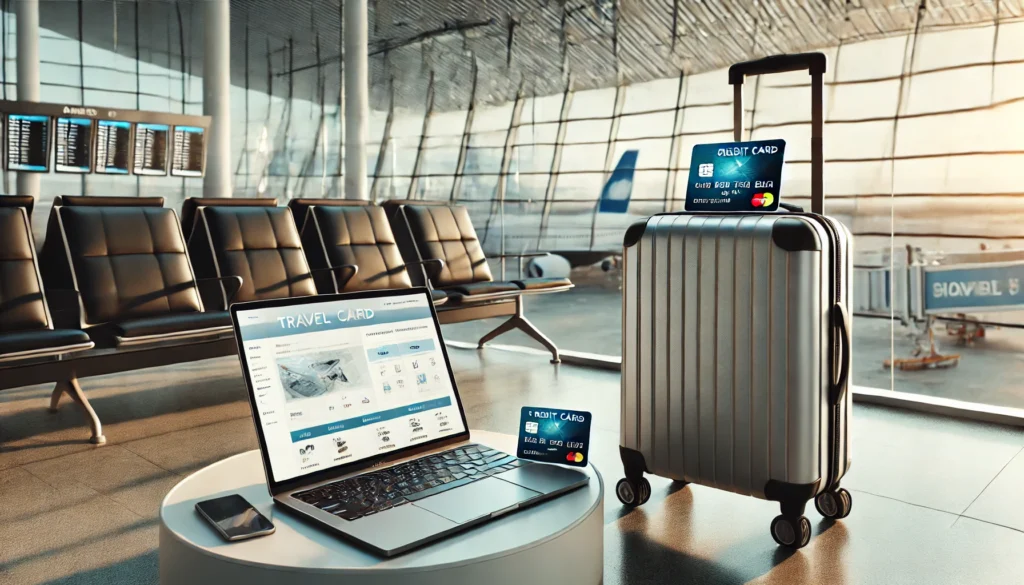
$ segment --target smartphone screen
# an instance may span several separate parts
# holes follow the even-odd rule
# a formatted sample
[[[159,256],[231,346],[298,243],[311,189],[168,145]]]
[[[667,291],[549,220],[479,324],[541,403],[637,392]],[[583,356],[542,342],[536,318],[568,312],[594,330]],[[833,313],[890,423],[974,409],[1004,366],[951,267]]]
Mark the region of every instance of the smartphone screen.
[[[240,495],[230,495],[224,497],[203,501],[196,504],[197,508],[210,521],[215,524],[228,539],[233,539],[261,533],[268,533],[274,529],[273,524]]]

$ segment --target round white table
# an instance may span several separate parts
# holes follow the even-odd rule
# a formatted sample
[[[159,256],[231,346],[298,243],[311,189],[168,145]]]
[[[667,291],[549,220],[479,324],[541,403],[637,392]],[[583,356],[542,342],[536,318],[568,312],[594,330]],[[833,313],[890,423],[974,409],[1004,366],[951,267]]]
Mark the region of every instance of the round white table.
[[[248,451],[203,468],[180,482],[166,495],[160,510],[160,576],[162,585],[221,583],[244,583],[248,585],[281,585],[286,583],[363,585],[404,583],[426,585],[562,583],[601,584],[603,576],[603,480],[593,465],[583,468],[592,478],[586,486],[539,505],[509,515],[397,557],[385,558],[355,547],[336,536],[275,507],[268,491],[259,451]],[[244,541],[226,543],[194,510],[195,502],[232,493],[239,493],[276,524],[276,533]],[[515,454],[516,436],[471,430],[472,441]]]

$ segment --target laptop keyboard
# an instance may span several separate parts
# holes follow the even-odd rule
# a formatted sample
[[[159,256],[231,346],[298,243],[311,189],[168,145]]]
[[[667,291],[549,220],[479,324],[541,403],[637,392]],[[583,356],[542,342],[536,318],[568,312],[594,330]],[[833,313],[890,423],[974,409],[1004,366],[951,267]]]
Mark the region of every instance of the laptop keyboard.
[[[291,494],[294,498],[350,521],[462,486],[487,477],[505,472],[526,463],[513,456],[481,445],[470,445],[414,460],[378,471],[374,471],[328,484],[307,491]]]

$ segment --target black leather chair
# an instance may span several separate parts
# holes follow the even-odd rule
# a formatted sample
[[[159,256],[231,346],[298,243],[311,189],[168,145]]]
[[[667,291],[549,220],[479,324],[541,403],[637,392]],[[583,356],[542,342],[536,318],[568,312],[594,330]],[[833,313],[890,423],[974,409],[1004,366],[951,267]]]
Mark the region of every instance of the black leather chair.
[[[186,242],[190,240],[197,218],[197,212],[200,207],[219,206],[243,206],[248,207],[257,206],[276,207],[277,201],[273,198],[209,198],[194,197],[183,200],[181,214],[181,224],[182,232]]]
[[[239,302],[263,299],[284,298],[317,294],[313,272],[309,267],[302,248],[300,238],[289,210],[281,207],[208,206],[200,208],[197,226],[189,245],[197,273],[202,277],[219,278],[229,276],[240,276],[243,283],[235,298]],[[355,266],[325,267],[321,272],[334,276],[342,287],[358,270]],[[222,297],[209,302],[219,302],[222,308],[227,308],[227,299]]]
[[[57,382],[54,394],[58,399],[65,391],[82,405],[93,419],[95,415],[74,379],[63,375],[60,368],[51,367],[52,363],[92,348],[94,344],[86,333],[78,329],[54,329],[48,305],[45,297],[36,257],[36,250],[29,221],[32,198],[5,196],[0,198],[0,389],[21,386],[25,380],[19,375],[28,366],[49,370],[55,374],[51,380]],[[93,442],[102,443],[104,439],[98,423],[93,429]],[[51,400],[51,407],[57,406]]]
[[[413,286],[406,263],[402,257],[383,209],[362,201],[349,201],[342,205],[335,205],[331,199],[323,206],[317,200],[307,199],[292,208],[293,214],[300,205],[306,212],[301,233],[303,247],[310,266],[315,271],[314,278],[319,292],[350,291],[409,288]],[[355,265],[359,271],[340,288],[327,268],[341,265]],[[431,293],[435,306],[443,304],[447,299],[447,293],[434,289]],[[427,261],[435,271],[442,266],[442,261]]]
[[[125,198],[121,205],[80,206],[67,204],[68,198],[64,198],[63,205],[56,208],[59,233],[48,233],[48,239],[59,239],[65,251],[70,281],[54,278],[47,281],[47,289],[52,299],[63,291],[73,291],[74,297],[62,299],[61,307],[71,312],[78,307],[77,321],[99,347],[121,348],[234,336],[227,312],[205,311],[175,213],[171,210],[152,206],[130,206],[132,198]]]
[[[447,292],[451,304],[477,303],[483,301],[514,299],[517,309],[510,318],[478,341],[479,347],[498,336],[513,329],[519,329],[546,347],[552,354],[554,363],[560,361],[557,347],[524,316],[523,295],[563,292],[573,288],[572,282],[565,278],[519,278],[507,281],[495,281],[466,208],[460,205],[440,205],[406,201],[386,203],[393,208],[389,218],[394,232],[405,231],[403,255],[409,263],[436,260],[444,261],[442,268],[431,274],[423,271],[422,276],[431,287]],[[547,253],[526,253],[501,255],[499,259],[543,256]]]

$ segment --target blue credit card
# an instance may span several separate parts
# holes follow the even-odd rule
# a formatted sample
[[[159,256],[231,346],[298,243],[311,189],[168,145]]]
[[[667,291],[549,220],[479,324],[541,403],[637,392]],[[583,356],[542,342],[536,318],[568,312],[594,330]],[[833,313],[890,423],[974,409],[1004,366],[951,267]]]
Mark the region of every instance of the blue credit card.
[[[685,211],[731,212],[736,211],[774,211],[778,209],[785,147],[785,140],[771,140],[695,145],[692,152],[687,187]]]
[[[588,412],[534,407],[522,407],[517,457],[540,462],[561,464],[582,467],[587,465],[592,415]]]

